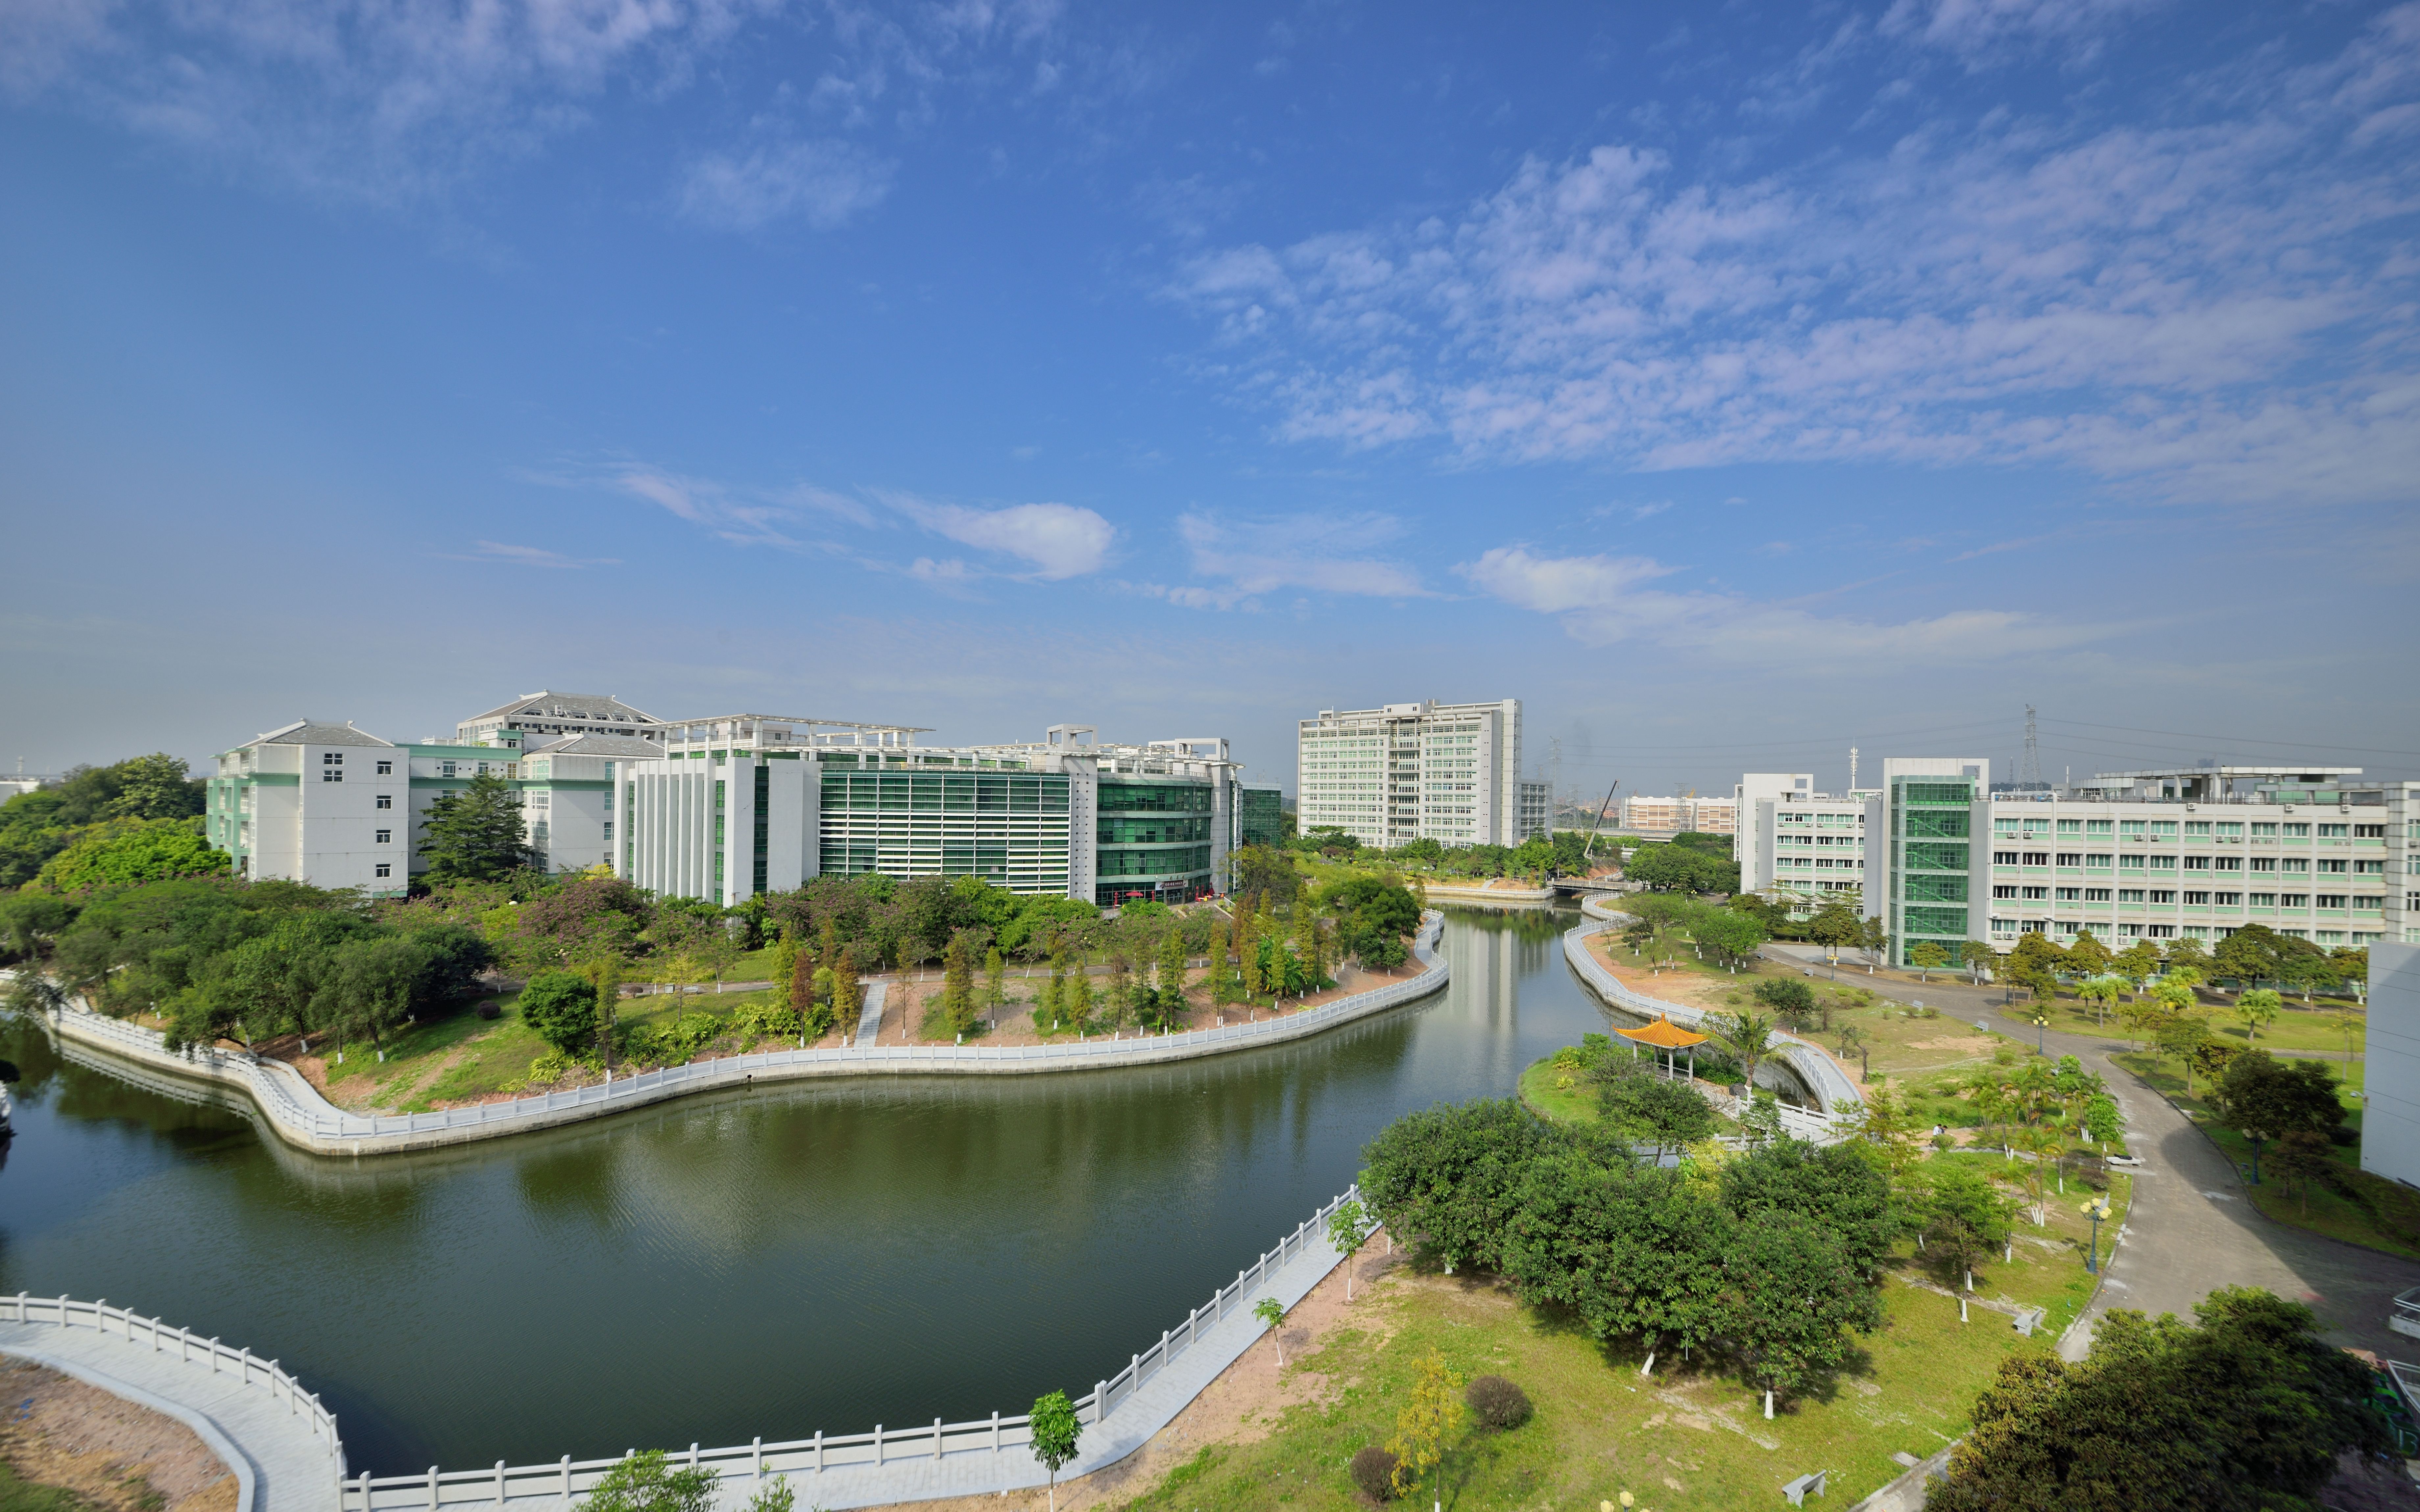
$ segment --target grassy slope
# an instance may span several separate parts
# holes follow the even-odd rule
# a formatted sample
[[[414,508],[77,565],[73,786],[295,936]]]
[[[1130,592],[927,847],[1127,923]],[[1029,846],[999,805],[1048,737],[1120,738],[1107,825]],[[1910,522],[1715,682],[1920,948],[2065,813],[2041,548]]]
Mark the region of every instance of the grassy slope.
[[[2420,1258],[2420,1194],[2360,1169],[2358,1146],[2335,1148],[2331,1153],[2338,1168],[2335,1183],[2312,1182],[2307,1192],[2288,1190],[2270,1180],[2244,1189],[2260,1211],[2277,1222],[2410,1258]],[[2211,1121],[2210,1106],[2200,1097],[2187,1094],[2174,1059],[2137,1052],[2116,1058],[2182,1110],[2243,1170],[2252,1164],[2252,1145],[2241,1135]],[[2349,1103],[2347,1121],[2358,1131],[2362,1116],[2359,1103]],[[2355,1062],[2353,1087],[2358,1088],[2361,1064]],[[2204,1088],[2203,1079],[2195,1078],[2196,1093]]]
[[[1829,1391],[1789,1405],[1775,1422],[1762,1421],[1758,1397],[1733,1381],[1676,1372],[1668,1359],[1643,1382],[1634,1355],[1606,1350],[1564,1316],[1525,1306],[1485,1278],[1392,1273],[1366,1291],[1358,1327],[1340,1332],[1289,1367],[1327,1378],[1321,1401],[1288,1410],[1259,1443],[1213,1445],[1129,1506],[1157,1512],[1210,1512],[1277,1505],[1342,1509],[1365,1506],[1343,1469],[1354,1451],[1388,1437],[1419,1357],[1435,1347],[1462,1377],[1497,1372],[1523,1385],[1538,1408],[1530,1424],[1501,1434],[1470,1431],[1448,1460],[1446,1502],[1464,1508],[1588,1506],[1631,1490],[1643,1507],[1681,1509],[1776,1505],[1782,1482],[1816,1469],[1832,1471],[1831,1498],[1843,1506],[1901,1473],[1891,1453],[1927,1454],[1962,1432],[1975,1392],[2011,1353],[2044,1350],[2091,1295],[2071,1202],[2053,1205],[2042,1244],[2020,1238],[2016,1264],[1993,1263],[1978,1273],[1978,1293],[2050,1308],[2047,1326],[2031,1340],[2016,1335],[2006,1316],[1977,1309],[1962,1326],[1954,1299],[1886,1279],[1883,1295],[1888,1323],[1865,1343],[1863,1365]],[[2122,1212],[2126,1181],[2112,1194]]]

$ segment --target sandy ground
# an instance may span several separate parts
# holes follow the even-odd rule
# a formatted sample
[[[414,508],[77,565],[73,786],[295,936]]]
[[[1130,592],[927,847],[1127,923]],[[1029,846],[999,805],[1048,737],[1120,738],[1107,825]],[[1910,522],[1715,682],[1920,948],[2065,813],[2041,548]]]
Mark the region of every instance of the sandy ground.
[[[240,1483],[186,1426],[44,1366],[11,1362],[0,1365],[0,1455],[22,1479],[67,1489],[107,1512],[232,1512]]]
[[[1607,931],[1590,937],[1586,945],[1616,978],[1635,991],[1668,1001],[1716,1011],[1725,1009],[1724,995],[1734,988],[1730,980],[1719,981],[1677,968],[1655,974],[1634,963],[1620,949],[1618,936]]]
[[[1328,1398],[1332,1383],[1326,1376],[1297,1369],[1280,1375],[1276,1341],[1265,1334],[1141,1449],[1116,1464],[1080,1478],[1063,1481],[1057,1489],[1057,1506],[1063,1512],[1119,1506],[1151,1490],[1170,1472],[1212,1443],[1248,1443],[1266,1437],[1286,1409]],[[1352,1314],[1359,1315],[1371,1293],[1371,1284],[1399,1264],[1382,1235],[1371,1241],[1356,1258],[1355,1301],[1345,1303],[1345,1269],[1336,1270],[1289,1312],[1280,1332],[1286,1360],[1295,1360]],[[892,1512],[978,1512],[1047,1507],[1048,1489],[893,1504]]]

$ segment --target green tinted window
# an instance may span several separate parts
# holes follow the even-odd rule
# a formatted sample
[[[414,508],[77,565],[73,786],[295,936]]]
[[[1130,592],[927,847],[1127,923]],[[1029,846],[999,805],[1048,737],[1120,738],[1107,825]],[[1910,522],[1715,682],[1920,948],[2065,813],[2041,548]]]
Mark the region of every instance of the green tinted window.
[[[1966,911],[1963,907],[1910,906],[1905,909],[1905,926],[1908,933],[1947,936],[1962,939],[1966,932]]]
[[[1966,803],[1972,800],[1972,786],[1962,782],[1907,782],[1902,787],[1903,801],[1910,803]]]
[[[1910,903],[1964,903],[1967,899],[1967,879],[1964,875],[1913,874],[1904,878],[1904,896]]]
[[[1904,833],[1911,838],[1937,838],[1964,839],[1968,833],[1968,811],[1964,810],[1908,810],[1904,816]]]
[[[1969,867],[1969,847],[1962,843],[1947,843],[1935,841],[1912,841],[1905,846],[1904,863],[1907,867],[1964,872]]]

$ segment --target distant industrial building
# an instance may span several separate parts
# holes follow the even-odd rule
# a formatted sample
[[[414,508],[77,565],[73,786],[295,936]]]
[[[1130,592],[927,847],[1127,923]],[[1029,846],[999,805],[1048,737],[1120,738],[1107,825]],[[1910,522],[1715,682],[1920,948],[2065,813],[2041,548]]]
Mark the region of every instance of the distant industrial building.
[[[1522,779],[1522,715],[1518,699],[1481,703],[1409,702],[1361,710],[1323,710],[1298,726],[1296,825],[1303,833],[1329,826],[1350,834],[1362,843],[1390,849],[1423,839],[1456,847],[1485,843],[1512,846],[1548,828],[1549,785]]]
[[[1667,838],[1683,832],[1732,835],[1735,827],[1737,806],[1730,798],[1699,797],[1692,795],[1681,797],[1630,796],[1621,801],[1621,823],[1623,830],[1652,839]]]

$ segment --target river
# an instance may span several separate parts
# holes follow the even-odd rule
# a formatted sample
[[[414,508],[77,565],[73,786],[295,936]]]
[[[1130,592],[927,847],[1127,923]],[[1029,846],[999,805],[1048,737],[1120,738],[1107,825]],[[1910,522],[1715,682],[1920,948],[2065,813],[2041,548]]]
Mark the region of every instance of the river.
[[[293,1153],[233,1110],[169,1096],[61,1059],[33,1026],[0,1026],[0,1054],[21,1065],[16,1137],[0,1165],[0,1291],[104,1298],[276,1357],[337,1412],[352,1469],[386,1474],[610,1455],[630,1447],[732,1444],[1018,1412],[1054,1386],[1080,1396],[1355,1177],[1361,1145],[1394,1116],[1439,1102],[1512,1093],[1524,1067],[1607,1020],[1562,963],[1557,937],[1574,913],[1450,910],[1443,939],[1453,975],[1447,992],[1304,1042],[1164,1068],[1015,1078],[921,1078],[778,1087],[696,1097],[590,1123],[426,1154],[336,1160]]]

